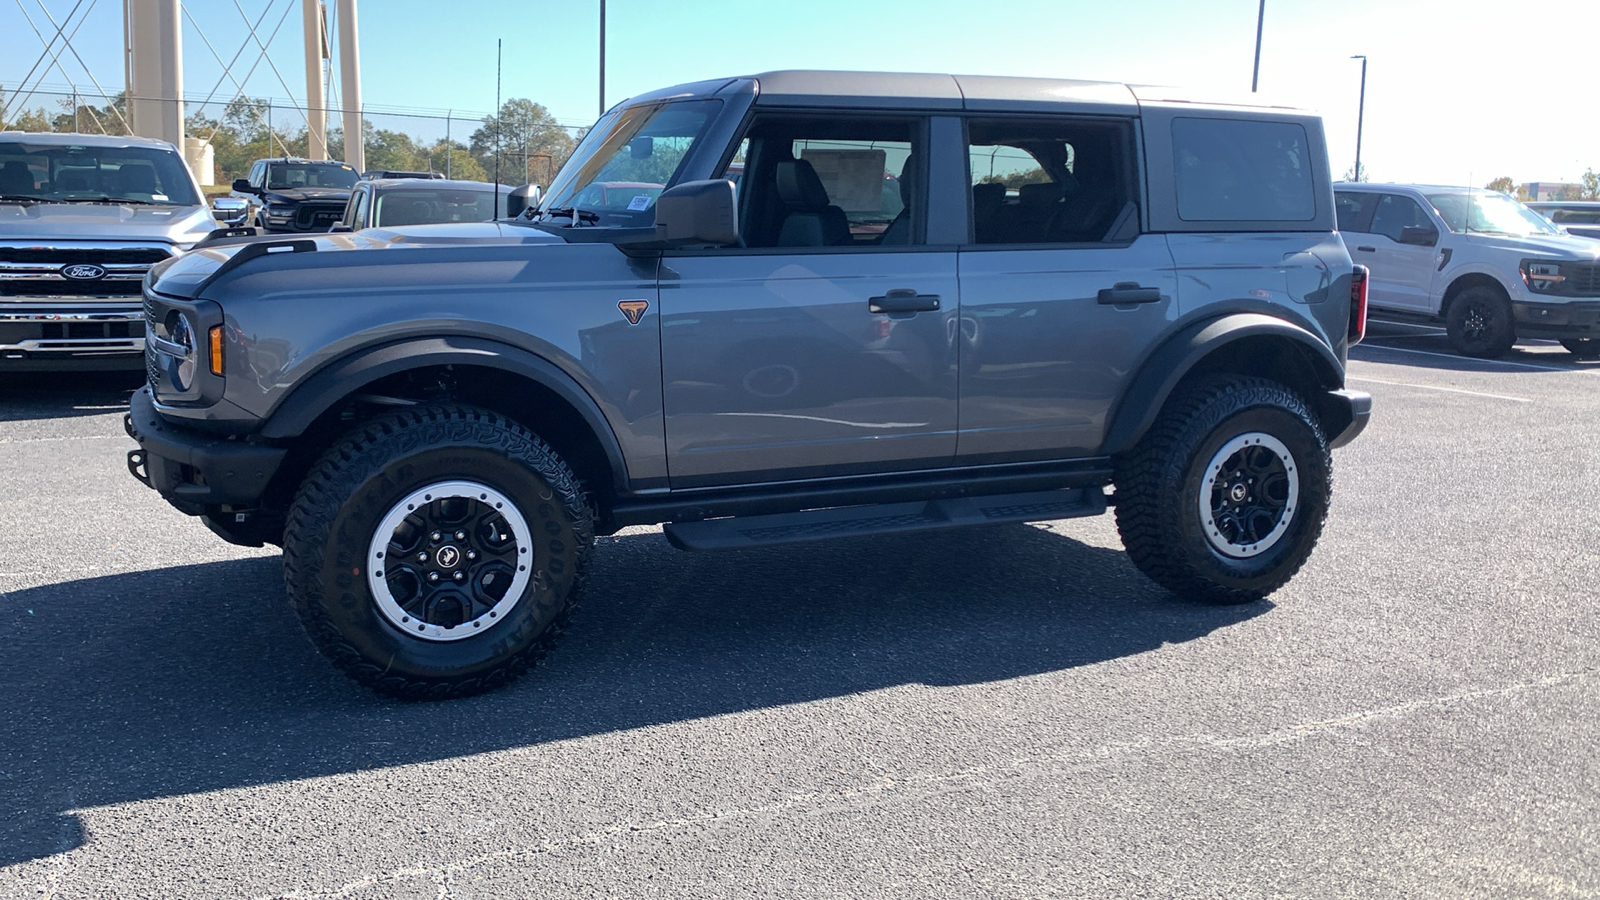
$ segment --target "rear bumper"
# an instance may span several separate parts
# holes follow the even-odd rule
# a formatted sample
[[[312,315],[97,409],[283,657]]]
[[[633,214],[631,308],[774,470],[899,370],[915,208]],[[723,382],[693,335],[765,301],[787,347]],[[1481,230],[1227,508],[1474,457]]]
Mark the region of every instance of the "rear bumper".
[[[159,415],[147,387],[135,393],[124,421],[126,431],[139,445],[139,449],[128,452],[128,468],[133,477],[160,493],[173,506],[189,515],[204,515],[209,507],[255,508],[288,451],[280,448],[176,426]]]
[[[1372,399],[1369,393],[1347,389],[1331,391],[1324,395],[1322,404],[1323,422],[1328,425],[1329,447],[1335,449],[1345,446],[1355,439],[1367,426],[1371,413]]]

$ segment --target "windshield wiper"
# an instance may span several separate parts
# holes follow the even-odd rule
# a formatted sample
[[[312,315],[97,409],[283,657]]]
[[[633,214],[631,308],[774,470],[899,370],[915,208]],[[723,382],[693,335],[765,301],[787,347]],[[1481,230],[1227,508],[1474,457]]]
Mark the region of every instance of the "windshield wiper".
[[[54,198],[43,197],[30,195],[0,194],[0,202],[34,203],[47,202],[62,202]]]
[[[570,218],[580,222],[587,222],[591,224],[598,224],[600,220],[599,214],[592,211],[580,209],[576,207],[558,207],[545,210],[539,221],[544,222],[554,218]]]
[[[167,201],[144,200],[133,198],[109,197],[97,197],[95,198],[67,198],[58,202],[81,203],[98,203],[144,205],[175,205]]]

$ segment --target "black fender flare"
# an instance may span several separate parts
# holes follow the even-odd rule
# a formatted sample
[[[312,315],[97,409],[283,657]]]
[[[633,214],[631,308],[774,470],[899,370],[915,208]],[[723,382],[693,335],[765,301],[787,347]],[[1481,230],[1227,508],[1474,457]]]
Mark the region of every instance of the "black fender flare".
[[[1147,357],[1115,405],[1101,450],[1102,455],[1110,456],[1130,450],[1150,427],[1174,389],[1203,358],[1228,345],[1244,339],[1265,336],[1288,340],[1304,352],[1327,390],[1336,390],[1343,385],[1344,366],[1332,350],[1320,337],[1298,324],[1263,313],[1243,312],[1194,322],[1178,330]],[[1309,397],[1312,408],[1320,411],[1323,405],[1320,397]]]
[[[450,364],[497,369],[529,379],[553,392],[578,412],[603,449],[618,489],[626,489],[627,469],[619,440],[596,400],[572,377],[547,359],[524,349],[493,340],[462,336],[437,336],[405,339],[357,350],[319,369],[281,401],[269,415],[260,435],[273,440],[293,439],[303,433],[333,405],[379,379],[413,369]]]

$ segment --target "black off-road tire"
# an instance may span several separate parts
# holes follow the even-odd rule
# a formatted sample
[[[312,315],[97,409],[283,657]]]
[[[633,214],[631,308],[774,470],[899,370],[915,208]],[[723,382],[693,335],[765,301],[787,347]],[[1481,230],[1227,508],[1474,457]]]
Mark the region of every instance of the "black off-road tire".
[[[410,698],[446,698],[478,693],[511,682],[541,658],[565,628],[586,578],[593,541],[592,509],[573,471],[549,446],[521,426],[497,414],[465,405],[413,408],[364,424],[326,452],[308,473],[289,511],[284,541],[284,569],[288,592],[306,631],[321,652],[350,677],[383,693]],[[463,541],[442,535],[468,584],[449,595],[464,598],[500,574],[503,597],[489,597],[481,606],[450,599],[455,614],[439,615],[438,600],[452,585],[424,585],[421,568],[439,568],[445,551],[439,539],[413,548],[429,558],[426,564],[416,563],[411,552],[387,554],[395,563],[388,574],[370,563],[395,545],[376,537],[386,521],[387,535],[411,534],[422,540],[439,519],[416,519],[404,509],[414,499],[421,517],[443,509],[461,516]],[[386,576],[413,575],[423,605],[416,621],[405,617]],[[452,485],[435,503],[429,490]],[[515,575],[521,559],[529,560],[525,574]],[[434,636],[423,638],[409,632],[413,626]],[[514,521],[520,521],[526,541],[518,538]],[[499,616],[484,611],[496,599]]]
[[[1498,358],[1510,351],[1515,342],[1515,329],[1509,300],[1497,290],[1482,286],[1465,289],[1454,298],[1446,315],[1446,328],[1449,343],[1461,355],[1478,358]]]
[[[1562,346],[1576,358],[1585,360],[1600,358],[1600,338],[1573,338],[1561,340]]]
[[[1255,377],[1217,376],[1179,387],[1137,447],[1114,460],[1117,526],[1132,562],[1153,581],[1184,598],[1214,604],[1237,604],[1258,601],[1286,583],[1306,561],[1320,535],[1331,495],[1331,458],[1322,429],[1301,396],[1277,382]],[[1264,523],[1287,523],[1253,545],[1231,543],[1219,530],[1225,512],[1218,513],[1214,498],[1228,499],[1230,487],[1242,487],[1245,499],[1255,499],[1252,490],[1266,491],[1267,477],[1275,479],[1273,491],[1288,494],[1291,471],[1297,481],[1293,496],[1282,497],[1277,516],[1250,506]],[[1219,474],[1232,459],[1250,459],[1252,454],[1266,461],[1259,489],[1252,474],[1233,485],[1226,481],[1206,492],[1211,512],[1201,505],[1202,489],[1213,466]],[[1219,458],[1232,443],[1244,442],[1243,447]],[[1289,460],[1262,444],[1282,446]],[[1250,467],[1240,464],[1241,475]]]

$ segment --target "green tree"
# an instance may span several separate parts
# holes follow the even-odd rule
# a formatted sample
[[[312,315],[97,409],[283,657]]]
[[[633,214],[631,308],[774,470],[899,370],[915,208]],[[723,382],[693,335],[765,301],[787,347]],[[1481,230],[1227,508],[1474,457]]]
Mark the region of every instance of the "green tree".
[[[1340,180],[1344,182],[1366,182],[1370,181],[1368,169],[1364,164],[1357,173],[1356,168],[1353,164],[1345,173]]]
[[[525,98],[514,98],[503,103],[497,116],[485,117],[469,139],[469,150],[491,180],[495,178],[497,136],[499,151],[499,179],[505,184],[538,183],[545,184],[570,154],[575,145],[570,134],[557,123],[545,107]]]
[[[1581,179],[1583,185],[1580,196],[1581,200],[1600,200],[1600,175],[1588,168]]]
[[[1486,189],[1496,191],[1510,195],[1514,193],[1515,189],[1515,182],[1510,176],[1502,176],[1491,181],[1485,187]]]

